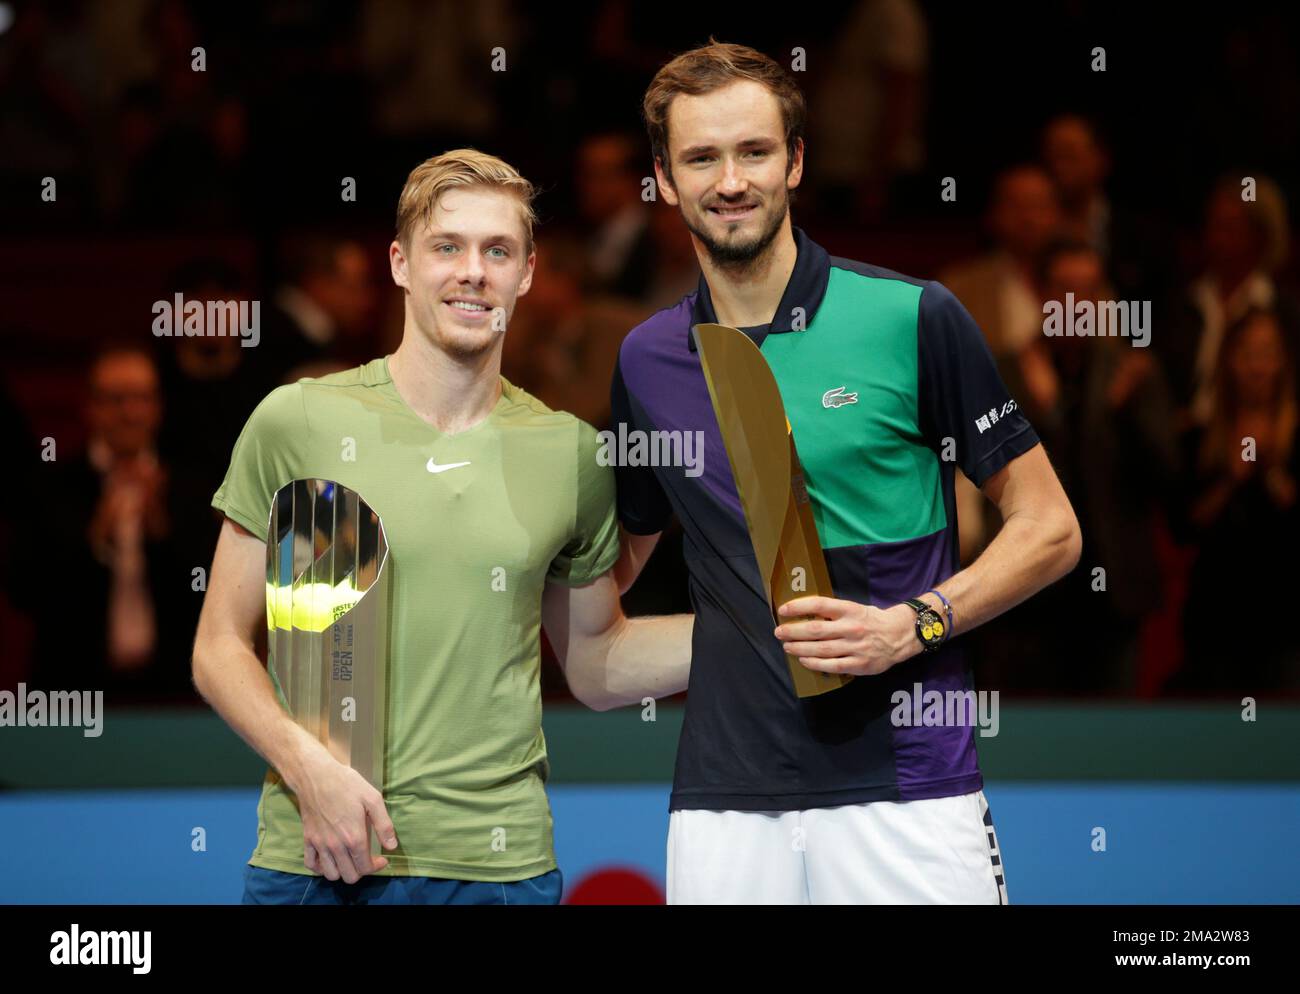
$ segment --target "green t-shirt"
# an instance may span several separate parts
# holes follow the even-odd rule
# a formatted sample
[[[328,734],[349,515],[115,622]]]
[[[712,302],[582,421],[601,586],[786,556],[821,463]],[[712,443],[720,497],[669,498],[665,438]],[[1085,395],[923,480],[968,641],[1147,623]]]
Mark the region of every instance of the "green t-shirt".
[[[418,416],[398,394],[384,356],[349,370],[276,388],[257,406],[237,440],[228,472],[211,504],[265,541],[273,495],[285,482],[306,478],[327,478],[358,492],[381,517],[389,544],[391,600],[385,802],[400,842],[383,873],[487,881],[516,881],[553,870],[552,821],[544,786],[549,770],[542,727],[539,678],[541,599],[546,581],[582,586],[610,570],[619,555],[612,469],[598,465],[596,431],[570,414],[556,412],[502,378],[502,395],[488,418],[464,432],[446,436]],[[301,821],[295,799],[272,768],[263,785],[252,865],[305,874]],[[428,465],[468,464],[432,472]]]

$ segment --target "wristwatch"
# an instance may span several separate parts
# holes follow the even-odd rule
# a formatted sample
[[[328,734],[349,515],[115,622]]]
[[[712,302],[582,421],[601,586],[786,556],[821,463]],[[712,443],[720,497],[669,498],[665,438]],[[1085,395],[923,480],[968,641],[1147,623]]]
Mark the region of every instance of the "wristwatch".
[[[948,631],[944,621],[938,611],[919,599],[909,599],[905,602],[917,612],[915,626],[916,634],[925,651],[930,652],[937,650],[947,637]]]

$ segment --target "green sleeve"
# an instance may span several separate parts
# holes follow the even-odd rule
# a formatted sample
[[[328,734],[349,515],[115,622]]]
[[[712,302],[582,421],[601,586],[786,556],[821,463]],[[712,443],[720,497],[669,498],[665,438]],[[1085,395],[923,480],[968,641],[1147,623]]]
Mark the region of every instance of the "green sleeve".
[[[212,500],[212,506],[265,541],[273,496],[280,487],[299,476],[309,432],[301,384],[295,383],[278,387],[264,398],[250,416],[236,441],[226,475]]]
[[[597,459],[599,443],[595,429],[579,420],[578,431],[576,511],[573,532],[569,541],[552,562],[548,571],[548,578],[569,586],[579,586],[592,582],[614,567],[619,555],[619,536],[615,500],[615,480],[613,466],[601,466]]]

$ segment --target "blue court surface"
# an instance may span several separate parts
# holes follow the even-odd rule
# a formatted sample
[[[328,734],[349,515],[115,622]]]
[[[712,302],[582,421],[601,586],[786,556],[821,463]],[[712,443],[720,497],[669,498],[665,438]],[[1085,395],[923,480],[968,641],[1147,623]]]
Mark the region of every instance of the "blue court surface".
[[[1090,783],[1021,783],[986,786],[1005,860],[1012,903],[1300,903],[1300,862],[1295,849],[1300,833],[1300,787],[1293,785]],[[18,791],[0,794],[0,903],[234,903],[241,897],[241,869],[253,846],[257,789]],[[555,843],[568,894],[601,871],[630,870],[663,888],[668,785],[555,786],[550,791],[555,821]],[[194,851],[195,829],[202,829],[207,851]],[[1105,831],[1105,851],[1093,851],[1098,828]]]

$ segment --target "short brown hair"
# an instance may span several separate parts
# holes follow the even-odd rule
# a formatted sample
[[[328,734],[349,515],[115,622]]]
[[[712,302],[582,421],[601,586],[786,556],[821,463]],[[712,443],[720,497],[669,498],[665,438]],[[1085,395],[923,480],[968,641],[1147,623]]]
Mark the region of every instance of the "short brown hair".
[[[787,170],[792,167],[796,142],[803,138],[806,116],[805,98],[791,75],[776,62],[761,52],[747,46],[718,42],[711,36],[708,44],[678,55],[660,69],[644,94],[642,111],[648,134],[653,158],[660,161],[665,174],[671,183],[671,168],[668,156],[668,113],[672,100],[679,94],[704,95],[740,80],[751,80],[762,84],[777,98],[785,131],[787,154]]]
[[[396,223],[396,238],[405,250],[409,250],[410,237],[417,223],[430,221],[441,195],[454,188],[480,187],[501,190],[513,195],[520,201],[525,233],[525,254],[531,253],[533,246],[533,227],[537,219],[532,203],[536,195],[535,187],[513,167],[499,158],[471,148],[463,148],[449,151],[426,160],[410,172],[399,198]]]

